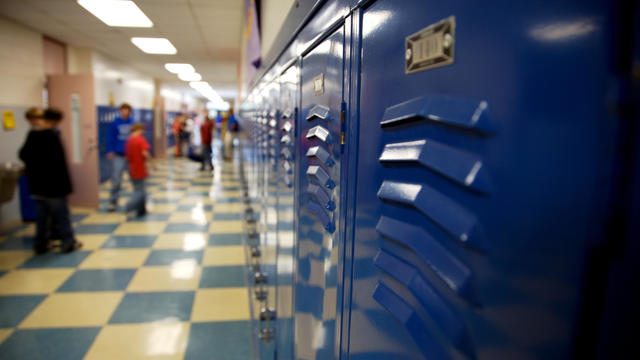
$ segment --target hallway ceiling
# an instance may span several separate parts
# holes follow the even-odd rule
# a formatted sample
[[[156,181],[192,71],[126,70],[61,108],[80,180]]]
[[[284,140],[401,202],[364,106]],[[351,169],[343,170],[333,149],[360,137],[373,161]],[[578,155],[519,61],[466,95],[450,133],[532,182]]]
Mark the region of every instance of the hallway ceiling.
[[[50,37],[72,46],[92,48],[124,62],[146,74],[167,83],[176,88],[189,86],[164,69],[164,63],[191,63],[202,76],[224,98],[233,98],[237,90],[238,74],[237,67],[240,57],[240,50],[244,1],[240,0],[135,0],[136,5],[154,22],[153,28],[131,28],[109,27],[80,6],[75,0],[0,0],[0,14],[32,28]],[[178,50],[177,55],[151,55],[143,53],[131,43],[130,38],[135,36],[146,37],[164,37],[169,39]]]

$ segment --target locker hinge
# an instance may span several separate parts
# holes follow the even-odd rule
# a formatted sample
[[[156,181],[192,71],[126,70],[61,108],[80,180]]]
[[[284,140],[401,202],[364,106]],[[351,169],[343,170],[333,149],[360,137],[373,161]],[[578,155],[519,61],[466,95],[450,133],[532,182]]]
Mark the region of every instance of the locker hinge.
[[[345,121],[346,103],[342,101],[341,105],[340,118],[340,138],[341,152],[344,151],[344,146],[346,142],[345,137],[345,131],[346,127],[345,125]]]

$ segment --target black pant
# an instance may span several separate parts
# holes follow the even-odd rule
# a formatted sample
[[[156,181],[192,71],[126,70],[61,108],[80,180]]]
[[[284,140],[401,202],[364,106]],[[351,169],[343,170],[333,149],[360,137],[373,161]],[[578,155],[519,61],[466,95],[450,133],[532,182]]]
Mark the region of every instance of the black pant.
[[[50,233],[55,233],[61,237],[63,247],[73,244],[74,239],[71,222],[71,218],[66,198],[52,198],[36,199],[36,235],[34,241],[34,248],[43,249],[47,247],[48,237]],[[50,225],[53,229],[48,229]]]

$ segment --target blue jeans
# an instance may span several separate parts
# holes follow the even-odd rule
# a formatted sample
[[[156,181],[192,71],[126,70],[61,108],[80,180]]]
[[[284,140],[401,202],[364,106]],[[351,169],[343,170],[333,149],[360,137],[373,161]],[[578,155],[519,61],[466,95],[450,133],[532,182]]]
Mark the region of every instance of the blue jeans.
[[[212,148],[211,144],[207,145],[203,145],[202,148],[202,164],[201,169],[203,170],[207,168],[208,167],[212,169],[213,169],[212,160],[211,153],[212,155]]]
[[[46,249],[50,231],[58,234],[62,241],[62,247],[68,246],[74,242],[74,237],[71,222],[71,218],[66,198],[41,198],[35,199],[36,203],[36,235],[34,241],[34,248]]]
[[[133,186],[134,192],[130,200],[125,207],[125,212],[136,211],[138,215],[146,214],[146,195],[145,188],[144,179],[132,179]]]
[[[121,186],[123,173],[127,170],[127,162],[125,157],[120,155],[115,155],[111,161],[112,167],[111,188],[110,193],[110,197],[109,202],[114,205],[117,205],[117,202]]]

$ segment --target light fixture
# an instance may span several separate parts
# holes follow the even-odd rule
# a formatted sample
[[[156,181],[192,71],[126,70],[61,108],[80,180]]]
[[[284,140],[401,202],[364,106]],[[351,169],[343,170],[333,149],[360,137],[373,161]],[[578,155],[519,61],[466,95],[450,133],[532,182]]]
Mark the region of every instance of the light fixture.
[[[220,104],[225,102],[220,96],[207,82],[203,81],[193,81],[189,83],[192,88],[196,90],[204,97],[215,104]]]
[[[144,52],[150,54],[176,54],[177,50],[171,43],[168,39],[164,38],[154,38],[136,37],[131,38],[131,42]]]
[[[184,81],[200,81],[202,78],[200,74],[195,72],[185,73],[181,73],[178,73],[178,78]]]
[[[118,27],[152,27],[153,23],[140,9],[133,1],[125,0],[77,0],[77,3],[95,16],[109,26]]]
[[[195,68],[190,64],[182,63],[166,63],[164,66],[166,70],[170,72],[175,74],[184,73],[193,73],[195,72]]]

